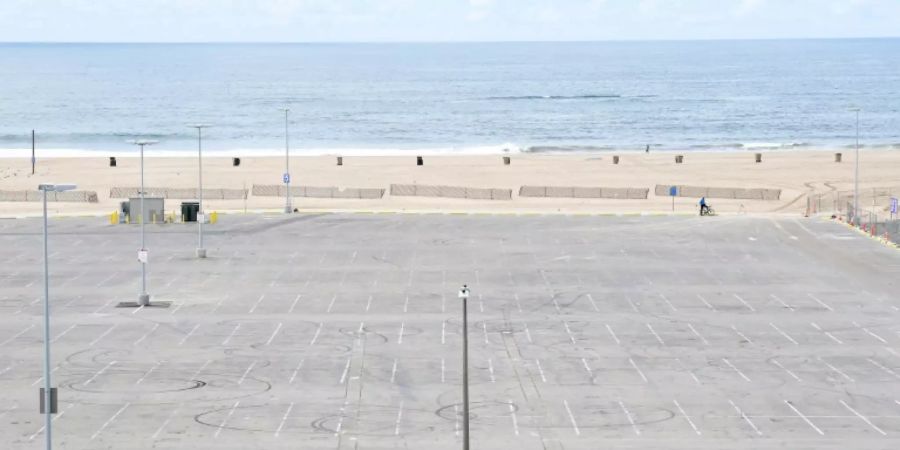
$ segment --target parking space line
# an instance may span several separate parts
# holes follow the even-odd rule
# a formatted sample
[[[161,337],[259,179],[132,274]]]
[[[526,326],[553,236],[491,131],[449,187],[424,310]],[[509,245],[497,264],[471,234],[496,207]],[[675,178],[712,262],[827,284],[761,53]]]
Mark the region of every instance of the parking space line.
[[[568,323],[564,320],[563,321],[564,327],[571,343],[574,345],[576,344],[576,341],[569,327]]]
[[[788,309],[792,312],[795,312],[795,308],[792,306],[784,302],[781,298],[774,294],[770,294],[770,297],[774,299],[779,302],[782,306]]]
[[[640,312],[638,308],[635,304],[630,297],[631,296],[626,295],[625,297],[627,301],[631,307],[634,312],[639,314]]]
[[[226,338],[222,343],[221,345],[227,345],[227,344],[232,338],[241,326],[241,323],[238,323],[232,331]]]
[[[611,336],[617,345],[621,345],[620,341],[609,324],[605,324],[605,326],[608,332]]]
[[[257,361],[253,361],[244,372],[242,376],[240,378],[237,384],[240,386],[244,381],[250,373],[254,367]]]
[[[395,437],[400,435],[402,415],[403,411],[403,400],[401,400],[399,404],[397,416],[395,423],[395,428],[394,433]]]
[[[442,384],[445,383],[445,359],[443,358],[441,358],[441,382]]]
[[[823,333],[828,337],[835,342],[839,344],[844,344],[844,342],[839,339],[829,332],[825,331],[817,324],[813,322],[811,322],[811,324],[814,328]]]
[[[673,402],[676,406],[682,415],[687,421],[693,429],[698,436],[702,434],[701,432],[694,423],[689,416],[684,410],[677,400],[673,399]]]
[[[832,365],[825,361],[822,357],[818,357],[818,360],[828,367],[828,368],[837,373],[845,379],[850,382],[855,382],[855,380],[851,377],[836,367]]]
[[[708,341],[694,328],[692,324],[689,323],[687,324],[692,333],[696,335],[703,343],[705,345],[710,345]]]
[[[288,384],[292,384],[301,369],[305,359],[301,359],[296,367],[293,372],[288,382]]]
[[[208,360],[191,376],[191,380],[196,380],[202,371],[211,363],[212,363],[212,360]]]
[[[73,324],[55,337],[51,340],[51,343],[55,343],[57,341],[70,331],[78,326],[78,324]]]
[[[323,327],[323,322],[320,322],[309,345],[309,346],[313,346],[317,340],[321,331]]]
[[[121,408],[111,417],[91,436],[90,440],[93,441],[104,429],[115,421],[117,417],[123,413],[130,405],[130,401]]]
[[[593,385],[594,382],[594,376],[593,372],[586,359],[586,358],[582,357],[581,360],[583,366],[588,373],[589,376]]]
[[[199,328],[201,324],[198,323],[181,339],[177,345],[178,346],[179,346],[183,345],[192,334]]]
[[[676,358],[676,363],[677,361],[682,368],[682,369],[688,372],[692,378],[693,378],[697,385],[702,385],[701,381],[699,379],[694,372],[687,367],[680,358]]]
[[[793,378],[797,381],[800,382],[802,381],[795,373],[790,370],[786,368],[779,362],[776,359],[772,358],[771,360],[773,364],[780,368],[790,375]]]
[[[596,312],[600,312],[600,311],[593,298],[591,294],[589,293],[587,293],[587,297],[592,306],[595,311]],[[520,311],[521,313],[521,309],[520,307]]]
[[[735,366],[726,358],[722,358],[723,362],[727,365],[742,377],[745,381],[750,382],[752,380],[748,377],[741,371]]]
[[[817,297],[810,293],[807,295],[829,311],[834,312],[833,308],[828,305]]]
[[[398,338],[397,342],[398,344],[402,344],[403,337],[404,333],[405,322],[402,321],[398,333]]]
[[[214,434],[214,438],[217,438],[226,425],[228,421],[234,413],[240,403],[240,399],[234,403],[234,405],[230,408],[229,412],[218,427]]]
[[[737,334],[743,339],[749,343],[753,344],[753,341],[748,337],[739,331],[735,326],[736,325],[731,325],[732,330]]]
[[[151,439],[157,439],[158,437],[169,423],[171,420],[180,409],[184,403],[179,403],[179,405],[171,411],[167,418],[153,434],[152,433]]]
[[[298,294],[293,301],[288,311],[286,312],[289,314],[293,313],[294,310],[297,304],[302,296],[302,294]]]
[[[640,431],[635,422],[630,412],[621,400],[619,400],[618,403],[625,414],[636,436],[640,436]]]
[[[455,435],[458,436],[460,435],[460,419],[459,406],[456,404],[454,404],[454,416],[455,420],[454,425]]]
[[[352,358],[352,357],[347,360],[339,381],[339,384],[343,385],[347,379],[350,369]]]
[[[24,334],[36,326],[35,324],[31,324],[20,332],[0,343],[0,347],[4,346],[10,342],[11,342]]]
[[[282,322],[279,322],[276,327],[275,329],[265,344],[267,346],[271,344],[277,335],[281,328],[282,328],[283,324]]]
[[[744,299],[742,297],[737,294],[733,294],[733,296],[737,299],[747,308],[752,312],[756,312],[755,308]]]
[[[488,358],[487,361],[488,365],[489,375],[491,383],[495,383],[496,382],[495,378],[493,365],[492,360],[492,358]]]
[[[405,299],[403,307],[403,312],[406,313],[408,312],[409,298],[408,294],[406,297],[405,295]]]
[[[365,310],[365,312],[369,312],[370,308],[372,303],[373,297],[372,295],[369,295],[366,305]]]
[[[706,307],[713,311],[717,311],[715,307],[706,300],[702,295],[698,294],[697,295],[697,296]]]
[[[135,386],[140,384],[155,370],[165,361],[161,362],[158,361],[146,372],[135,382]]]
[[[662,338],[660,337],[649,323],[646,323],[646,327],[648,328],[650,332],[655,338],[659,343],[660,345],[664,346],[666,345]]]
[[[517,417],[516,413],[516,409],[512,400],[508,398],[508,406],[510,413],[510,415],[512,422],[514,434],[517,436],[519,435],[519,429]]]
[[[729,399],[728,401],[742,419],[754,430],[756,434],[761,436],[763,434],[750,419],[743,411],[743,410],[736,405],[733,401]]]
[[[887,373],[896,378],[900,379],[900,375],[899,375],[895,372],[889,368],[885,366],[870,358],[867,358],[867,361],[874,365],[883,371]]]
[[[151,329],[132,344],[134,346],[136,346],[142,342],[154,332],[159,328],[160,324],[156,323]]]
[[[56,422],[60,418],[76,404],[73,403],[69,403],[66,408],[55,415],[51,419],[52,422]],[[28,440],[32,441],[45,430],[46,425],[42,425],[36,432],[29,436]],[[14,406],[14,407],[6,411],[8,412],[16,408],[18,406]],[[4,411],[0,416],[1,418],[5,413]]]
[[[98,377],[104,373],[105,371],[111,367],[116,364],[116,361],[112,361],[107,364],[107,365],[100,369],[95,373],[87,380],[83,383],[83,386],[86,386],[91,383]]]
[[[398,359],[394,358],[391,372],[390,383],[393,384],[395,383],[395,380],[398,367]]]
[[[542,382],[546,383],[547,381],[544,371],[540,362],[539,359],[535,359],[536,365],[538,369]]]
[[[799,345],[799,343],[786,333],[771,322],[769,322],[769,325],[788,340],[794,344],[795,345]]]
[[[484,341],[486,345],[489,345],[490,344],[488,336],[488,333],[486,329],[486,321],[482,321],[481,323],[483,331]]]
[[[336,301],[337,295],[338,294],[334,294],[326,310],[326,313],[330,313]]]
[[[261,294],[258,299],[250,309],[248,313],[252,314],[257,308],[261,303],[265,297],[265,294]]]
[[[442,320],[441,329],[441,344],[446,344],[446,328],[447,320],[446,318],[443,322]]]
[[[637,372],[646,384],[649,382],[648,379],[643,372],[637,365],[632,358],[627,359],[631,365]]]
[[[788,400],[784,400],[784,402],[790,409],[794,411],[794,413],[802,419],[812,428],[820,435],[826,434],[812,422],[808,417],[804,415]]]
[[[867,328],[866,327],[862,327],[861,325],[854,321],[853,325],[860,329],[867,334],[875,338],[881,342],[881,343],[886,344],[888,343],[885,339],[878,335],[872,332]]]
[[[664,294],[660,293],[659,295],[667,305],[673,312],[677,312],[678,311],[677,309]]]
[[[580,431],[574,416],[569,406],[568,402],[564,398],[563,403],[565,408],[568,414],[573,430],[576,435],[580,435]]]
[[[858,417],[876,431],[883,435],[887,436],[887,433],[880,428],[874,424],[867,418],[848,405],[847,403],[842,400],[838,400],[842,405],[852,413]]]

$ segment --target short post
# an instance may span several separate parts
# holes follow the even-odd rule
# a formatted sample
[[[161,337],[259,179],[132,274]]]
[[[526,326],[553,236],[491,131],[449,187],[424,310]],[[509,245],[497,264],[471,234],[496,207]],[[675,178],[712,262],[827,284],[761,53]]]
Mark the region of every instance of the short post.
[[[463,450],[469,450],[469,404],[468,381],[468,350],[467,327],[467,300],[469,296],[469,289],[464,284],[457,295],[462,300],[463,346],[462,365],[463,401]]]

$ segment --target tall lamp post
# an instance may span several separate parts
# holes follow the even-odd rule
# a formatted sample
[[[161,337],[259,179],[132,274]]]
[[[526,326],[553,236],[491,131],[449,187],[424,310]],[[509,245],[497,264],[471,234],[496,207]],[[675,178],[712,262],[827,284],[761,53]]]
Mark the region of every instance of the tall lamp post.
[[[144,171],[144,147],[150,145],[156,144],[158,141],[150,140],[133,140],[132,144],[139,146],[140,150],[140,194],[141,204],[139,216],[140,226],[140,235],[141,245],[138,256],[139,261],[141,264],[142,277],[141,292],[139,295],[138,306],[150,306],[150,298],[146,288],[146,267],[149,257],[145,244],[145,214],[147,210],[145,204]]]
[[[860,222],[859,215],[859,150],[860,146],[859,141],[859,117],[861,109],[859,108],[852,108],[851,111],[855,112],[856,118],[856,129],[855,162],[855,171],[854,194],[854,214],[853,221],[858,226]]]
[[[463,402],[463,450],[469,450],[469,403],[468,380],[468,343],[467,320],[467,302],[469,295],[469,289],[464,284],[457,295],[462,300],[463,346],[462,364]]]
[[[41,405],[40,412],[45,415],[45,426],[46,450],[52,449],[52,419],[51,414],[57,413],[55,389],[51,387],[50,368],[50,338],[49,275],[48,250],[48,227],[47,192],[61,192],[76,189],[74,184],[40,184],[38,188],[42,192],[43,210],[43,267],[44,289],[44,356],[43,373],[44,387],[41,393]]]
[[[283,177],[283,181],[286,187],[285,196],[285,213],[292,213],[291,197],[291,183],[289,159],[289,136],[288,117],[290,110],[289,108],[282,108],[285,120],[285,171]]]
[[[206,258],[206,249],[204,248],[203,237],[203,223],[205,219],[205,215],[203,205],[202,163],[202,130],[211,126],[207,124],[195,124],[190,126],[197,129],[198,133],[198,211],[198,247],[196,250],[196,254],[197,258]]]

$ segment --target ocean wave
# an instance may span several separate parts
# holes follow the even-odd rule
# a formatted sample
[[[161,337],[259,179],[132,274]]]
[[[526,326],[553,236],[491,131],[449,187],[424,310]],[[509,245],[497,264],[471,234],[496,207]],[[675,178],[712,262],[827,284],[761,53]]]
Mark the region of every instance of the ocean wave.
[[[487,100],[509,100],[513,101],[518,100],[577,100],[600,99],[611,99],[622,98],[622,95],[616,94],[585,94],[583,95],[533,95],[511,96],[496,96],[486,97]]]

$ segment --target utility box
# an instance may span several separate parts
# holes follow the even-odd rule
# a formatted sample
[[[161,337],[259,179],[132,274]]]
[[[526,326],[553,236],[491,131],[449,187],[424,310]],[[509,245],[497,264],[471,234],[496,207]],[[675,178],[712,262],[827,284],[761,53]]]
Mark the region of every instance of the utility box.
[[[145,197],[143,208],[140,197],[130,197],[129,202],[130,221],[135,224],[143,222],[148,223],[161,223],[165,221],[164,198],[158,197]]]

